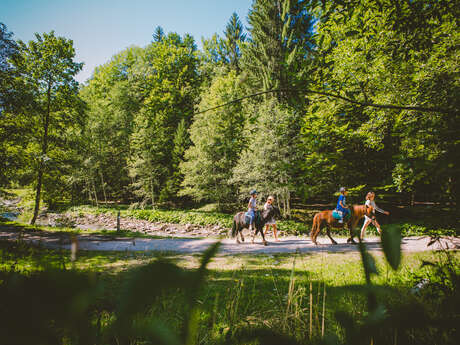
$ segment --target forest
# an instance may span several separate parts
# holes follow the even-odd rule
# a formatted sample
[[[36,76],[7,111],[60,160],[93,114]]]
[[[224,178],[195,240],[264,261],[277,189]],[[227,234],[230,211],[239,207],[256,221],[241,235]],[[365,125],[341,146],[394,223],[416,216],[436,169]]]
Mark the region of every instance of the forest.
[[[1,23],[0,98],[0,186],[29,186],[35,190],[35,219],[41,198],[51,208],[63,202],[80,203],[85,201],[135,203],[141,207],[165,205],[182,207],[199,203],[216,203],[220,209],[247,199],[250,189],[257,189],[262,196],[273,194],[287,217],[293,202],[333,201],[340,186],[346,186],[362,199],[365,192],[372,189],[396,203],[431,202],[456,205],[460,194],[459,77],[459,9],[457,1],[254,1],[248,16],[248,27],[244,28],[236,13],[229,18],[225,31],[202,39],[202,49],[197,48],[196,38],[165,31],[160,26],[152,30],[152,42],[144,47],[130,46],[96,69],[88,82],[79,85],[74,78],[83,65],[76,60],[72,37],[57,37],[54,32],[39,34],[30,42],[15,41],[5,25]]]
[[[456,345],[460,336],[460,219],[458,209],[460,194],[460,8],[458,0],[253,0],[246,19],[232,13],[223,32],[200,38],[178,33],[152,23],[151,41],[143,48],[132,44],[95,69],[89,79],[80,84],[76,78],[85,63],[77,60],[73,37],[61,37],[53,31],[38,34],[28,43],[15,38],[13,30],[0,21],[0,297],[0,344],[112,345],[228,345],[232,344],[289,345],[352,345],[365,344]],[[259,208],[270,195],[281,212],[276,213],[279,239],[270,237],[237,244],[230,236],[235,212],[246,208],[251,190],[257,190]],[[370,225],[366,235],[354,232],[352,222],[334,231],[335,244],[321,236],[316,243],[308,238],[314,216],[334,207],[341,187],[348,188],[347,203],[365,211],[351,216]],[[364,201],[369,190],[377,194],[382,232]],[[359,242],[347,243],[348,230]]]

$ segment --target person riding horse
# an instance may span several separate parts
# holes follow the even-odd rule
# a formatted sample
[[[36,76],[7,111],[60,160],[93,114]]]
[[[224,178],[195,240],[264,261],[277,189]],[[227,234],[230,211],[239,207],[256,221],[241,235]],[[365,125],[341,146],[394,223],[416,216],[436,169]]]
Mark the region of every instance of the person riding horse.
[[[337,203],[336,210],[337,210],[339,215],[340,215],[339,223],[343,223],[343,221],[346,217],[350,215],[350,210],[348,206],[347,204],[346,206],[346,196],[348,195],[348,191],[345,187],[341,187],[340,190],[340,195]]]
[[[247,214],[249,218],[249,230],[251,231],[254,223],[255,217],[255,212],[257,208],[256,201],[257,195],[257,191],[252,189],[250,193],[251,197],[248,204],[248,209]]]
[[[254,242],[255,234],[260,233],[262,237],[264,245],[268,245],[264,235],[263,228],[266,223],[275,218],[280,216],[280,212],[278,208],[272,205],[261,211],[256,210],[256,203],[257,191],[253,190],[251,192],[251,199],[248,204],[248,212],[239,212],[234,216],[231,235],[236,238],[236,242],[240,243],[238,236],[239,235],[244,243],[244,238],[242,232],[243,228],[253,229],[252,242]]]

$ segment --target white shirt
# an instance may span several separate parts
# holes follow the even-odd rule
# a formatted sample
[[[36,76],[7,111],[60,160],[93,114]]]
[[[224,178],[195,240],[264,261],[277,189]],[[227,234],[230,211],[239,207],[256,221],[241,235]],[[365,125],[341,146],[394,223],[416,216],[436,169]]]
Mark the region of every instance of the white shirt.
[[[375,202],[376,201],[370,200],[366,200],[366,201],[365,205],[368,206],[372,206],[373,210],[373,212],[374,214],[376,210],[377,211],[381,213],[385,213],[385,211],[377,206]]]

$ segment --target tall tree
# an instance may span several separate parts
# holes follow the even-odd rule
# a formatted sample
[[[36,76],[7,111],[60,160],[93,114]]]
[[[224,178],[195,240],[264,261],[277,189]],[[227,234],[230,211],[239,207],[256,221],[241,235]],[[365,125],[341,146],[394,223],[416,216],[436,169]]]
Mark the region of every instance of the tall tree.
[[[133,67],[143,55],[143,49],[138,47],[130,47],[112,57],[110,61],[101,66],[97,67],[87,85],[81,89],[80,94],[87,104],[87,120],[84,133],[85,153],[82,158],[81,170],[76,171],[75,181],[83,191],[96,201],[96,198],[126,199],[130,198],[129,187],[131,180],[128,167],[131,156],[130,140],[134,124],[134,119],[142,104],[142,91],[146,86],[146,80],[134,78]]]
[[[2,164],[0,171],[0,185],[6,185],[19,168],[20,155],[17,154],[23,141],[21,136],[17,131],[17,122],[10,116],[9,116],[14,107],[20,104],[18,100],[22,84],[17,82],[17,73],[12,63],[12,59],[17,53],[17,43],[12,39],[13,33],[9,32],[5,24],[0,23],[0,120],[0,160]]]
[[[22,77],[33,92],[35,96],[33,100],[35,112],[29,120],[35,121],[36,127],[33,133],[40,151],[36,158],[35,166],[36,180],[36,190],[34,212],[30,223],[34,224],[38,215],[44,175],[51,160],[49,156],[50,144],[50,132],[54,129],[60,129],[72,120],[73,110],[70,110],[75,106],[78,84],[73,78],[81,69],[83,64],[74,62],[75,52],[72,41],[61,37],[56,37],[53,31],[42,35],[36,34],[36,40],[25,43],[19,40],[19,58],[15,61],[17,69],[22,72]]]
[[[165,34],[163,28],[161,26],[157,26],[154,31],[153,36],[153,41],[156,42],[161,42],[165,36]]]
[[[243,54],[242,61],[244,70],[248,73],[250,80],[256,88],[264,90],[293,88],[297,86],[305,76],[307,70],[305,64],[311,47],[312,35],[312,18],[308,10],[308,1],[278,0],[269,1],[255,0],[249,12],[248,18],[250,37],[247,43],[242,46]],[[278,100],[286,101],[289,96],[285,93],[278,93]]]
[[[242,24],[237,14],[234,12],[230,18],[228,23],[224,32],[225,36],[225,44],[228,58],[230,66],[236,70],[238,74],[240,71],[239,61],[241,56],[240,45],[245,41],[246,35]]]
[[[198,114],[194,117],[194,121],[190,128],[190,137],[193,145],[185,152],[185,161],[180,166],[184,179],[183,183],[184,189],[179,193],[193,197],[196,200],[206,200],[221,203],[231,201],[236,191],[236,185],[230,182],[233,168],[236,164],[245,142],[243,131],[246,119],[240,104],[233,104],[217,110]],[[242,88],[239,84],[236,71],[232,70],[227,74],[214,78],[210,88],[203,91],[202,98],[199,109],[204,110],[242,95]]]
[[[290,210],[291,195],[301,189],[297,185],[302,159],[300,148],[301,141],[300,132],[302,113],[295,110],[291,107],[280,104],[273,98],[267,101],[256,104],[247,105],[246,111],[251,116],[245,129],[245,134],[248,139],[248,144],[241,154],[238,161],[233,170],[233,176],[230,182],[238,186],[240,198],[247,198],[249,190],[256,188],[262,196],[275,195],[284,215],[289,216]]]
[[[175,197],[176,188],[169,188],[177,183],[168,182],[171,178],[176,179],[177,165],[174,161],[172,153],[176,147],[175,138],[179,140],[177,136],[178,127],[184,120],[186,128],[190,125],[194,102],[198,88],[197,61],[195,51],[195,45],[191,36],[187,35],[182,38],[176,34],[168,34],[166,38],[160,42],[154,42],[145,48],[142,56],[133,68],[133,79],[144,81],[141,93],[142,104],[134,119],[134,129],[130,141],[132,152],[130,163],[130,174],[133,180],[132,186],[134,191],[144,200],[153,203],[159,200],[169,200]]]
[[[7,101],[9,92],[11,92],[11,84],[14,77],[14,71],[13,67],[11,63],[11,57],[16,54],[18,48],[16,42],[12,39],[13,33],[8,31],[6,25],[0,22],[0,113],[4,110],[7,105]]]

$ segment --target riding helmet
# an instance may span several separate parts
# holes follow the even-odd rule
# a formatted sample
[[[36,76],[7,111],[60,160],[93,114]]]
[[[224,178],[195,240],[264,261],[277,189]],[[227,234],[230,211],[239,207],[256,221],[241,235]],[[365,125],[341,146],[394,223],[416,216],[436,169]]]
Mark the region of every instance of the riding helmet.
[[[251,190],[250,193],[251,196],[258,193],[257,192],[254,188],[254,190]]]

